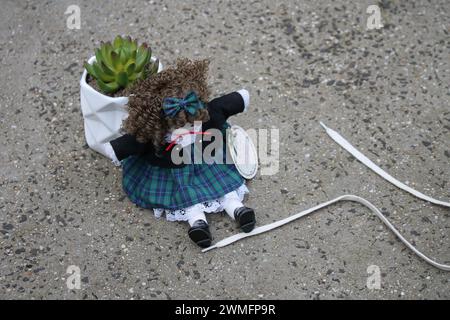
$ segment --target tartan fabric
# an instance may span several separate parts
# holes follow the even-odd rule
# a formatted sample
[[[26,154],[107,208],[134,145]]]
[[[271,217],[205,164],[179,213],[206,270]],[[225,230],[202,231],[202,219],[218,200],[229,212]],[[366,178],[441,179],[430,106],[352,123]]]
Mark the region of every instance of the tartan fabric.
[[[193,90],[186,95],[185,99],[173,98],[165,98],[163,101],[163,110],[166,115],[173,118],[179,111],[183,110],[191,114],[191,115],[195,115],[198,109],[204,108],[203,103],[199,99],[197,95]]]
[[[164,168],[150,165],[143,156],[131,156],[122,161],[123,175],[123,189],[133,203],[144,208],[182,209],[193,205],[199,203],[216,199],[238,188],[245,182],[233,164],[192,164],[179,168]]]

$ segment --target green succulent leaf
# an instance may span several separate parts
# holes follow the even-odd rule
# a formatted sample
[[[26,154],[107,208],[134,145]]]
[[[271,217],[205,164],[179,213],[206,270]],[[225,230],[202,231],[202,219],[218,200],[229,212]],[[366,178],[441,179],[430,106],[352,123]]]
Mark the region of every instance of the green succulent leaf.
[[[100,49],[96,49],[95,52],[96,61],[97,63],[101,63],[103,61],[103,57],[101,53],[101,50]]]
[[[141,72],[150,60],[150,53],[149,51],[141,52],[141,53],[138,51],[136,59],[136,70],[137,72]]]
[[[118,48],[122,46],[123,42],[123,40],[121,36],[119,35],[114,39],[113,44],[114,48]]]
[[[110,82],[115,80],[115,79],[114,75],[109,75],[103,71],[103,70],[97,62],[95,62],[92,66],[92,67],[100,80],[104,82]]]
[[[111,59],[113,68],[116,72],[120,72],[121,70],[120,65],[121,67],[119,54],[114,51],[113,50],[110,54]]]
[[[119,34],[112,42],[102,42],[99,48],[95,50],[96,61],[91,65],[85,63],[85,68],[90,75],[97,80],[98,86],[102,92],[109,94],[126,87],[132,82],[145,77],[149,74],[153,74],[158,71],[159,61],[151,62],[151,50],[146,43],[138,45],[138,42],[130,37],[121,37]]]
[[[130,46],[130,50],[133,51],[137,51],[138,45],[136,40],[132,40],[134,41],[131,41]]]
[[[130,76],[135,73],[136,64],[135,63],[131,63],[127,68],[127,72],[128,76]]]
[[[110,69],[114,69],[111,57],[112,46],[108,43],[106,43],[101,46],[100,50],[102,58],[102,60]]]
[[[117,78],[116,80],[118,84],[122,87],[126,87],[127,86],[129,82],[129,78],[127,73],[123,71],[119,73],[118,72]]]
[[[97,79],[98,77],[98,76],[95,71],[92,65],[87,62],[86,63],[85,61],[84,66],[87,71],[93,78]]]
[[[115,76],[116,72],[106,64],[105,63],[103,60],[100,64],[101,67],[104,73],[111,76]]]
[[[126,63],[128,59],[127,54],[125,49],[121,49],[119,52],[119,61],[122,67],[121,70],[122,72],[123,68],[123,67]]]
[[[146,43],[144,43],[140,45],[137,49],[137,58],[141,57],[143,55],[148,53],[146,52],[150,52],[150,51]]]
[[[97,78],[97,83],[100,89],[105,93],[113,93],[117,91],[120,87],[118,83],[117,82],[113,82],[105,83],[102,81],[98,79]]]
[[[145,78],[145,74],[144,71],[143,71],[139,73],[135,73],[130,76],[129,77],[129,81],[132,82],[138,79],[142,79]]]

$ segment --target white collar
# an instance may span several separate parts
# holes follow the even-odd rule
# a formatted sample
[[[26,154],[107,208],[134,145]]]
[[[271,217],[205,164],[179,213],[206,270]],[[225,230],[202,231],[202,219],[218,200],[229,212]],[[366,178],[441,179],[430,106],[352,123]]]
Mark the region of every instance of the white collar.
[[[192,132],[200,132],[202,127],[201,121],[200,124],[193,125],[186,127],[182,127],[174,130],[166,135],[165,138],[166,142],[171,142],[178,138],[177,143],[183,147],[193,144],[198,133],[192,134],[185,134],[181,136],[178,135],[191,131]]]

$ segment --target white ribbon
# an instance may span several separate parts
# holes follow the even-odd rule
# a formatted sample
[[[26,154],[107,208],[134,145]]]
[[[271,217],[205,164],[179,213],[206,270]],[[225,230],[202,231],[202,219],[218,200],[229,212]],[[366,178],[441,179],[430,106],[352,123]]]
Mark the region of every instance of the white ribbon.
[[[325,129],[328,135],[337,143],[370,169],[379,175],[383,178],[404,191],[408,192],[416,197],[435,204],[447,207],[450,207],[450,203],[435,199],[424,194],[410,187],[399,181],[390,175],[379,167],[364,155],[355,148],[338,133],[331,129],[326,126],[320,121],[321,126]]]
[[[360,203],[370,209],[406,246],[422,259],[436,268],[446,271],[450,271],[450,265],[441,264],[430,258],[425,255],[417,249],[407,240],[399,232],[381,212],[381,211],[366,199],[353,195],[344,195],[325,202],[286,218],[266,225],[255,228],[251,233],[240,233],[224,239],[207,248],[203,249],[202,252],[206,252],[218,248],[224,247],[245,238],[251,237],[275,229],[323,208],[341,201],[351,201]],[[402,189],[412,194],[417,197],[439,205],[450,207],[450,204],[427,196],[407,186],[394,178],[377,166],[345,140],[345,139],[332,129],[328,128],[322,123],[321,124],[331,138],[353,155],[360,161],[385,179]]]

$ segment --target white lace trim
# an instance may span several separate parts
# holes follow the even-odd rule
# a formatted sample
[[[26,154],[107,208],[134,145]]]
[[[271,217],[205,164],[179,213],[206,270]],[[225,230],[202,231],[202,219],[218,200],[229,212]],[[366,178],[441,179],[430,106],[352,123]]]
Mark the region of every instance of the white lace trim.
[[[185,221],[189,220],[190,215],[195,212],[195,214],[199,210],[206,213],[215,213],[223,211],[224,209],[223,205],[225,201],[224,196],[214,200],[196,204],[192,206],[186,208],[175,210],[160,208],[154,208],[153,210],[156,217],[159,218],[165,213],[167,221]],[[243,201],[245,194],[249,193],[249,189],[243,183],[239,188],[235,190],[239,197],[240,201]]]

